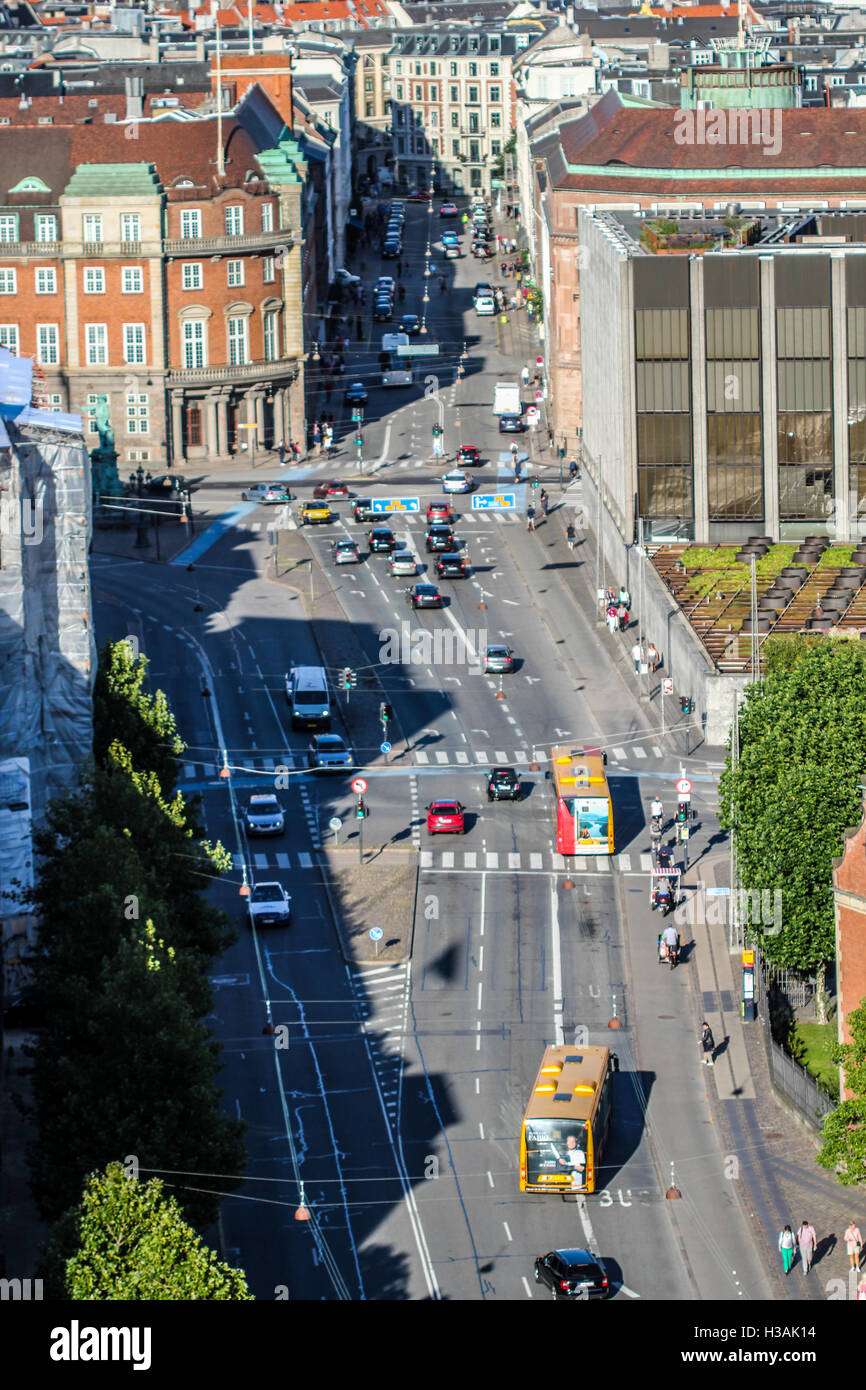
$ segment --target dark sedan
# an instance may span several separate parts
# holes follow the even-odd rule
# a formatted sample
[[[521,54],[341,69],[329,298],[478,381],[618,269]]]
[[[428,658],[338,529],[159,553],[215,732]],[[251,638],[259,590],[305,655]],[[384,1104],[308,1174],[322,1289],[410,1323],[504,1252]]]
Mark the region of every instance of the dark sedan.
[[[453,533],[449,527],[436,525],[430,528],[425,535],[425,547],[428,552],[452,552],[455,548],[456,543]]]
[[[487,797],[489,802],[502,800],[519,801],[521,797],[521,789],[519,779],[515,769],[507,767],[492,769],[487,778]]]
[[[572,1248],[554,1251],[536,1259],[534,1267],[535,1281],[547,1287],[555,1299],[605,1299],[610,1293],[608,1280],[601,1262],[597,1256],[589,1250]]]
[[[463,445],[458,449],[457,456],[457,464],[462,467],[473,467],[480,466],[482,462],[482,458],[478,447],[473,445]]]
[[[369,502],[357,500],[353,506],[353,513],[355,521],[361,523],[365,523],[373,520],[376,514],[373,510]]]
[[[415,609],[426,607],[431,608],[443,608],[443,603],[441,595],[437,587],[433,585],[417,583],[406,590],[407,602]]]
[[[389,553],[396,548],[397,542],[390,528],[382,527],[377,527],[370,532],[368,538],[369,549],[371,553]]]
[[[469,572],[467,564],[463,556],[458,553],[447,553],[440,555],[436,568],[439,578],[466,578]]]
[[[313,490],[313,497],[317,499],[323,499],[333,497],[339,497],[348,498],[350,495],[348,487],[342,481],[334,480],[326,480],[316,484]]]
[[[515,414],[504,414],[499,416],[499,433],[519,433],[524,431],[524,423],[521,415]]]
[[[344,392],[344,402],[351,405],[366,405],[368,401],[368,393],[366,388],[362,382],[353,382]]]

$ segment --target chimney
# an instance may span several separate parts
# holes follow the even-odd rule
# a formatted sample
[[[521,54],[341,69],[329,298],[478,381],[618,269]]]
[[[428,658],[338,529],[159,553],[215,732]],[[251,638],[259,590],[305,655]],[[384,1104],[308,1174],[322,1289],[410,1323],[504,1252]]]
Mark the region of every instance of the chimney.
[[[124,80],[126,100],[125,120],[130,121],[141,120],[143,113],[143,77],[126,75]]]

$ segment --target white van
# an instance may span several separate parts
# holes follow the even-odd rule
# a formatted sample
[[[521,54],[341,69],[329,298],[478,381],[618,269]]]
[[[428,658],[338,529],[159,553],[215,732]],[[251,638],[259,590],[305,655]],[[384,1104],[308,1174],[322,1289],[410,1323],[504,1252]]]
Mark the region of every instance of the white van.
[[[329,729],[331,720],[330,698],[327,678],[324,668],[313,666],[293,666],[285,679],[286,697],[292,708],[292,727]]]

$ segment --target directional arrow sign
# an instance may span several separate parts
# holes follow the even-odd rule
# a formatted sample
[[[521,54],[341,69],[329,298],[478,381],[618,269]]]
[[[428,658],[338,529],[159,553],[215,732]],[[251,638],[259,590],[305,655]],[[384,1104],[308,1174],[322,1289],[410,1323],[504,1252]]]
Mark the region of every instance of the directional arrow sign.
[[[373,498],[370,503],[371,511],[376,514],[400,512],[420,512],[420,502],[418,498]]]
[[[510,509],[516,509],[516,493],[497,493],[495,494],[476,494],[472,496],[471,501],[472,509],[479,510]]]

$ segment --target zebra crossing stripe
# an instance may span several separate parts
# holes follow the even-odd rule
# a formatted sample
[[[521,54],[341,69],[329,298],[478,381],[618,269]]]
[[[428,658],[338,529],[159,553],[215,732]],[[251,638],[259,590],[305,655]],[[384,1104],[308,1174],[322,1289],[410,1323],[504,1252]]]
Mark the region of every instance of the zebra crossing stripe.
[[[205,778],[212,778],[216,776],[217,769],[214,765],[208,764],[203,764],[203,774]]]
[[[607,857],[599,856],[597,862],[597,867],[600,872],[610,872],[610,863]]]
[[[520,863],[521,857],[519,853],[508,853],[508,865],[509,869],[518,870],[520,869]]]
[[[183,774],[184,778],[190,780],[196,778],[196,767],[192,764],[184,764]]]
[[[238,854],[234,854],[232,857],[233,861],[233,867],[238,870],[244,869],[244,860],[242,855]]]
[[[477,865],[477,852],[466,852],[464,855],[464,868],[469,869],[475,869]]]
[[[422,850],[420,856],[421,868],[431,868],[433,864],[433,855],[432,851],[426,850]]]
[[[415,755],[417,763],[424,764],[429,764],[429,757],[427,753],[422,751],[416,751]]]
[[[266,854],[258,853],[253,855],[254,867],[259,870],[266,869],[268,866],[268,857]]]
[[[631,872],[631,856],[627,853],[622,853],[617,856],[617,863],[621,872]]]
[[[457,763],[463,765],[467,764],[469,760],[468,755],[464,752],[458,751],[456,754],[456,759]]]
[[[611,751],[615,759],[619,761],[625,760],[626,756],[625,750],[621,747],[613,747]]]
[[[498,763],[505,763],[508,761],[507,756],[505,752],[497,751],[495,753],[495,758]]]
[[[539,870],[543,868],[543,858],[542,853],[530,853],[530,869]]]
[[[528,761],[528,756],[526,750],[521,750],[516,751],[515,758],[515,762],[520,763]]]
[[[447,764],[449,759],[448,758],[448,753],[446,752],[437,751],[435,755],[437,763],[442,764]]]
[[[489,762],[489,758],[486,751],[476,751],[475,754],[476,761],[480,763],[485,763]]]
[[[653,744],[652,751],[656,758],[661,758],[663,755],[661,749],[654,745]]]
[[[486,867],[489,869],[497,869],[499,866],[499,857],[498,853],[492,852],[486,852]]]
[[[300,867],[303,868],[312,868],[312,859],[310,854],[305,852],[299,852],[298,858]]]
[[[442,857],[442,868],[450,868],[454,867],[454,862],[455,856],[453,851],[443,852]]]
[[[290,867],[290,856],[286,853],[281,852],[276,854],[276,859],[278,868],[288,870]]]
[[[651,854],[643,853],[640,856],[640,869],[645,872],[650,872],[652,868],[652,858]]]
[[[647,755],[646,751],[643,747],[636,745],[633,750],[635,758],[642,759],[646,759]]]

